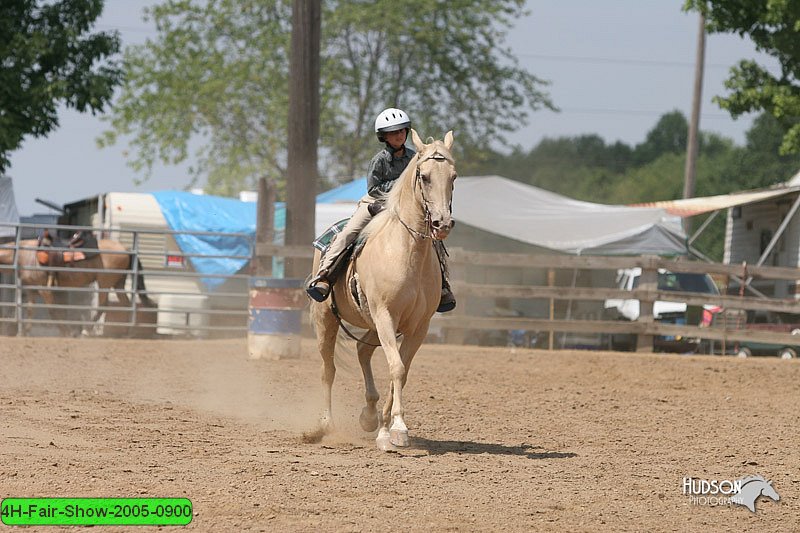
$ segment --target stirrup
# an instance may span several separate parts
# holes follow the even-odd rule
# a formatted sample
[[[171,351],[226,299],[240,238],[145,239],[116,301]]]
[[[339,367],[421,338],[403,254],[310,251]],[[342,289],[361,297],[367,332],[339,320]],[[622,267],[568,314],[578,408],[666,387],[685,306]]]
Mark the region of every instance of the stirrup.
[[[456,307],[456,301],[454,296],[451,291],[447,290],[448,291],[442,291],[440,302],[436,312],[443,313],[451,311]]]
[[[311,281],[306,289],[307,294],[314,300],[318,302],[322,302],[326,300],[330,293],[331,288],[330,284],[324,275],[319,275]]]

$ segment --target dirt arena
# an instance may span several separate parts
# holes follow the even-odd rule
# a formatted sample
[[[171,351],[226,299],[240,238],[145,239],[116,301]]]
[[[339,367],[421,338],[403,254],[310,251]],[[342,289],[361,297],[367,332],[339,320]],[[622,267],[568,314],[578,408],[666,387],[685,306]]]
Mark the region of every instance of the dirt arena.
[[[302,442],[301,433],[313,428],[321,401],[319,359],[309,341],[300,360],[247,361],[245,341],[128,341],[1,338],[0,343],[0,497],[189,497],[196,513],[188,528],[200,531],[707,531],[787,531],[800,525],[800,459],[797,439],[800,362],[765,358],[744,360],[723,357],[538,351],[445,346],[424,346],[415,360],[405,395],[412,447],[397,453],[381,453],[357,423],[364,393],[356,360],[338,372],[334,398],[338,433],[315,445]],[[756,514],[743,507],[696,505],[682,491],[682,479],[736,479],[757,473],[772,481],[782,501],[759,499]],[[380,350],[375,356],[375,373],[382,396],[386,389],[386,363]]]

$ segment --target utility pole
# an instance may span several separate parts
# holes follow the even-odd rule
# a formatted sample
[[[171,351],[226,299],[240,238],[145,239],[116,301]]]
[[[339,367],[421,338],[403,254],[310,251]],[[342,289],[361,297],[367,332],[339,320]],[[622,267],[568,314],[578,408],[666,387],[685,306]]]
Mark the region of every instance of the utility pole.
[[[705,17],[700,13],[697,43],[692,111],[688,133],[683,198],[692,198],[695,194],[695,180],[696,162],[699,149],[699,122],[701,106],[705,50]],[[683,222],[684,230],[689,234],[690,228],[689,219],[684,217]]]
[[[320,99],[319,94],[320,64],[321,5],[320,0],[293,0],[290,63],[287,175],[286,245],[310,245],[314,238],[316,188],[318,179],[317,156],[319,129]],[[286,260],[286,277],[305,277],[310,271],[311,266],[307,260]]]

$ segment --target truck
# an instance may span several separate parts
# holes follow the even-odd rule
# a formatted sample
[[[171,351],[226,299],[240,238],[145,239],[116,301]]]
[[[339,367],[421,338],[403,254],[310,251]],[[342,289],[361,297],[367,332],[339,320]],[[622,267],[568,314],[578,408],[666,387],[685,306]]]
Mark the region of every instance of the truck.
[[[673,324],[710,325],[714,316],[721,311],[720,307],[709,304],[701,306],[689,306],[685,302],[657,301],[653,305],[653,316],[656,321]],[[663,291],[690,292],[715,296],[721,294],[710,275],[697,273],[678,273],[659,268],[657,276],[657,290]],[[666,351],[684,353],[694,353],[705,349],[700,339],[675,336],[655,336],[654,341],[654,351]],[[607,318],[634,321],[638,320],[640,313],[640,303],[637,298],[605,299],[604,307]],[[626,291],[632,291],[638,287],[642,272],[640,267],[618,270],[617,281],[617,288]],[[637,341],[636,334],[611,334],[608,348],[619,351],[629,351],[635,349]]]

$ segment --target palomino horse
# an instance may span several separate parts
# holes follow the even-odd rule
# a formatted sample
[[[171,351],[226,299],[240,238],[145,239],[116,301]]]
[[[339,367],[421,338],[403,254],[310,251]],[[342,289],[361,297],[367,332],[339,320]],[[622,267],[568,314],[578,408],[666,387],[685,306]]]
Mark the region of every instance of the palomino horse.
[[[311,301],[311,314],[323,363],[323,382],[326,402],[319,429],[313,436],[319,438],[332,430],[331,390],[335,375],[334,352],[339,323],[331,307],[333,301],[343,321],[367,330],[358,346],[358,355],[365,382],[366,404],[359,419],[364,431],[373,431],[381,425],[376,441],[377,446],[384,451],[409,445],[408,431],[404,419],[402,393],[412,361],[427,333],[430,321],[440,301],[442,276],[439,261],[431,241],[446,239],[452,227],[451,200],[456,172],[452,155],[453,133],[448,131],[443,141],[422,142],[413,129],[410,136],[418,151],[385,199],[385,209],[372,220],[362,233],[366,238],[366,243],[358,256],[333,286],[330,300],[322,303]],[[376,406],[379,397],[372,374],[371,360],[377,340],[383,348],[389,365],[390,383],[380,423]],[[321,256],[317,251],[313,267],[316,272]],[[398,347],[397,334],[403,334],[402,342]]]
[[[38,264],[36,248],[40,245],[37,240],[20,240],[18,263],[20,282],[23,288],[31,287],[27,292],[29,304],[33,302],[33,291],[38,291],[44,303],[52,306],[55,302],[55,292],[47,289],[52,279],[58,287],[85,287],[96,281],[98,288],[98,307],[102,308],[107,304],[109,289],[113,289],[122,305],[129,306],[130,301],[124,289],[127,272],[103,272],[99,270],[130,270],[132,257],[124,245],[115,240],[105,239],[97,239],[99,254],[87,259],[71,263],[76,268],[98,270],[93,272],[49,271]],[[133,284],[134,291],[138,293],[143,304],[148,307],[154,307],[155,303],[144,293],[144,280],[140,266]],[[0,246],[0,265],[14,265],[14,247],[10,245]],[[96,323],[104,312],[96,308],[91,321]],[[62,334],[69,335],[68,328],[59,324]],[[29,323],[25,328],[26,334],[30,328]]]

